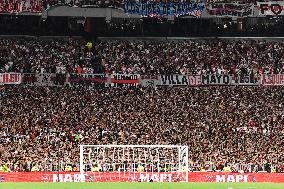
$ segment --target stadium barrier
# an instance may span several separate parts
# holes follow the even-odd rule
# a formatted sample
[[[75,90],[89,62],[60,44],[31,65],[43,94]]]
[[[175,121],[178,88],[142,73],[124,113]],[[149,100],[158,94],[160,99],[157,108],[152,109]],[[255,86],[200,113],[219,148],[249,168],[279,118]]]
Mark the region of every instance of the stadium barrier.
[[[143,172],[97,172],[87,173],[85,177],[82,177],[79,172],[0,172],[0,182],[149,182],[150,180],[154,182],[178,182],[177,173],[175,172],[166,172],[162,173],[148,172],[149,173]],[[284,173],[235,173],[213,172],[189,172],[189,182],[265,182],[284,183]]]

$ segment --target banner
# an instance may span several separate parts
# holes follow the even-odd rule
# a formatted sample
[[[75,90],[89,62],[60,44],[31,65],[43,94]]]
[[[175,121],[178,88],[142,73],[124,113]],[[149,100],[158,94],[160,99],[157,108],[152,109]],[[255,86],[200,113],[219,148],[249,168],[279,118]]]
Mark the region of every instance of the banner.
[[[253,76],[249,75],[234,75],[232,78],[232,85],[249,86],[257,86],[261,84],[261,77],[257,78]]]
[[[30,74],[23,74],[23,83],[27,85],[36,86],[64,86],[66,82],[66,74],[45,73],[32,73]]]
[[[151,16],[155,15],[162,16],[170,15],[179,16],[184,15],[197,16],[201,16],[202,12],[205,8],[205,4],[203,3],[189,2],[144,2],[127,1],[125,2],[124,3],[124,11],[125,13],[134,14],[138,14],[142,16]]]
[[[204,75],[200,76],[202,77],[202,84],[205,85],[230,85],[232,82],[232,77],[229,75]]]
[[[140,83],[142,87],[148,87],[155,88],[158,84],[159,86],[159,77],[157,76],[141,76],[140,79]]]
[[[110,82],[109,86],[112,87],[138,87],[140,84],[140,75],[138,74],[111,74],[110,77]]]
[[[284,2],[282,1],[271,1],[269,2],[257,2],[257,7],[259,11],[259,15],[262,16],[271,16],[280,15],[284,15]]]
[[[197,86],[202,85],[202,76],[200,75],[189,75],[188,77],[190,85],[191,86]]]
[[[135,172],[97,172],[87,173],[82,177],[79,172],[13,172],[0,172],[1,182],[150,182],[148,181],[157,182],[175,182],[180,181],[180,175],[175,172],[141,172],[143,173]],[[189,182],[255,182],[265,182],[284,183],[284,173],[235,173],[213,172],[188,172],[188,178]]]
[[[84,85],[92,85],[104,87],[107,82],[108,78],[107,75],[103,74],[70,74],[68,77],[68,84],[73,85],[71,86]]]
[[[254,8],[253,4],[248,4],[230,3],[210,3],[207,8],[209,14],[212,15],[220,17],[244,17],[253,16],[253,8]]]
[[[253,75],[227,75],[225,74],[221,75],[217,74],[207,75],[176,75],[178,74],[170,75],[148,76],[141,76],[138,74],[68,74],[42,73],[21,74],[19,73],[0,73],[0,85],[11,84],[21,84],[33,86],[58,86],[58,87],[66,85],[75,86],[83,85],[88,86],[111,87],[136,87],[140,86],[145,87],[170,86],[187,86],[194,87],[199,86],[230,85],[253,86],[257,86],[261,85],[266,86],[280,86],[284,85],[284,74],[272,74],[255,76]]]
[[[166,86],[188,86],[189,84],[188,76],[184,75],[160,75],[159,78],[159,85]]]
[[[284,74],[271,74],[269,75],[262,75],[262,85],[267,86],[280,86],[284,85]]]
[[[11,84],[20,84],[22,80],[22,77],[20,73],[0,73],[0,85]]]
[[[232,77],[229,75],[160,75],[159,78],[160,84],[158,85],[165,86],[191,86],[210,85],[230,85],[232,82]]]

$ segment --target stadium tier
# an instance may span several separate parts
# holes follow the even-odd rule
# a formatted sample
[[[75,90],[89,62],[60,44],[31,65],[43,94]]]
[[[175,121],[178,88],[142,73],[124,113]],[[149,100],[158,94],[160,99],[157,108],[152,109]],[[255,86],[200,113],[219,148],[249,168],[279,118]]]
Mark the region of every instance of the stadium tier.
[[[94,44],[81,39],[68,38],[62,39],[51,39],[33,38],[29,39],[9,38],[1,38],[0,61],[1,68],[0,80],[2,84],[9,84],[1,87],[0,110],[0,161],[1,169],[7,171],[80,171],[80,144],[102,145],[184,145],[189,147],[188,171],[220,171],[247,172],[284,172],[284,161],[282,154],[284,149],[283,136],[283,126],[284,122],[283,109],[283,45],[283,41],[245,40],[211,40],[207,39],[159,41],[141,40],[98,40]],[[173,156],[178,156],[177,152],[165,150],[153,153],[164,157],[158,165],[150,161],[149,151],[139,151],[136,159],[122,158],[118,154],[134,153],[128,149],[118,150],[113,148],[108,150],[107,156],[101,149],[102,156],[98,155],[100,151],[88,151],[89,155],[94,153],[96,164],[88,154],[88,163],[84,164],[84,171],[121,171],[138,170],[139,166],[145,171],[169,170],[178,170]]]
[[[245,75],[272,74],[279,74],[284,72],[283,65],[284,59],[283,55],[284,51],[284,45],[283,41],[247,40],[216,40],[212,39],[198,40],[179,40],[165,41],[135,40],[131,41],[123,40],[99,40],[94,43],[94,48],[89,48],[86,46],[87,42],[81,39],[42,39],[38,38],[34,39],[18,39],[0,39],[0,72],[35,73],[83,73],[87,74],[104,73],[139,74],[146,75],[169,74],[188,74],[192,75],[211,74],[241,74]]]
[[[11,171],[30,171],[35,166],[41,171],[58,170],[57,162],[61,163],[60,169],[64,170],[67,165],[78,168],[79,160],[79,144],[86,144],[100,145],[105,144],[141,144],[153,145],[157,144],[174,145],[189,145],[189,159],[191,171],[204,169],[217,170],[223,170],[224,166],[243,165],[251,165],[242,171],[271,171],[272,164],[279,172],[283,171],[283,125],[284,121],[283,112],[283,87],[279,86],[271,87],[247,86],[223,86],[195,88],[181,87],[176,88],[166,87],[156,89],[148,88],[107,88],[95,89],[89,86],[65,87],[11,86],[13,87],[2,87],[0,102],[1,112],[0,117],[1,165],[7,165]],[[109,160],[100,164],[121,163],[122,160]],[[240,171],[239,167],[233,171]]]

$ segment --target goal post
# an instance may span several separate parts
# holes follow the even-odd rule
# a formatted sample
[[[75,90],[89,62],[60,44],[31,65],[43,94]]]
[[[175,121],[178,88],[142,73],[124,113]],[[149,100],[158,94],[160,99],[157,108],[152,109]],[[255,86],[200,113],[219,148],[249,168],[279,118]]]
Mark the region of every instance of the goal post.
[[[80,173],[82,178],[87,182],[113,181],[122,182],[188,182],[188,146],[164,145],[80,145]]]

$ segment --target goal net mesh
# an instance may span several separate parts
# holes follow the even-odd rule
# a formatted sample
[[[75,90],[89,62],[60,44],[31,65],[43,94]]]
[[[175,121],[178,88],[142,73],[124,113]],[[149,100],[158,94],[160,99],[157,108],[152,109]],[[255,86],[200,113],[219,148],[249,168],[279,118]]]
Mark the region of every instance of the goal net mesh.
[[[85,177],[85,180],[90,182],[103,181],[117,181],[122,182],[126,181],[135,182],[188,182],[188,146],[145,145],[80,145],[80,174]]]

